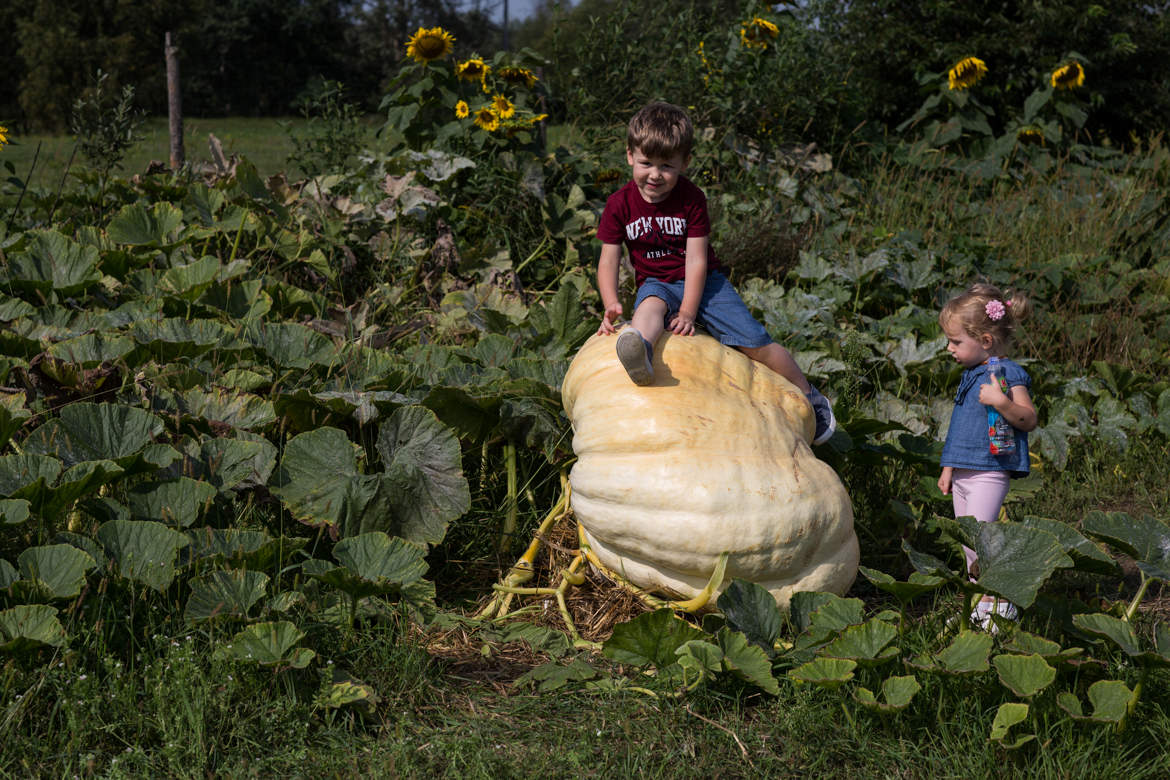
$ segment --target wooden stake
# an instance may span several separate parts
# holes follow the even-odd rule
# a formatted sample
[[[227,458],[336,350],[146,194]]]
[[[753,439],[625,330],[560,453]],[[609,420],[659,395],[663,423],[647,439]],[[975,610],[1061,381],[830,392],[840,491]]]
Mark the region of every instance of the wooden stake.
[[[168,31],[165,35],[165,53],[167,77],[170,143],[170,165],[173,170],[181,168],[184,162],[184,151],[183,128],[180,87],[180,75],[178,59],[178,48],[172,44],[172,35]]]

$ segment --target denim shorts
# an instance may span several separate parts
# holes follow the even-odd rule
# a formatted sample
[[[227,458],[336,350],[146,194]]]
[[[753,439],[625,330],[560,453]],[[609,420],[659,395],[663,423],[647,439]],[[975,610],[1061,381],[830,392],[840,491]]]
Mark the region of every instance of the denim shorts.
[[[756,320],[724,274],[719,271],[712,271],[707,276],[695,324],[702,326],[723,344],[728,346],[754,348],[765,346],[773,341],[761,323]],[[684,292],[685,281],[681,280],[671,283],[665,283],[649,277],[638,290],[635,307],[639,307],[647,297],[656,297],[667,303],[666,328],[680,308]]]

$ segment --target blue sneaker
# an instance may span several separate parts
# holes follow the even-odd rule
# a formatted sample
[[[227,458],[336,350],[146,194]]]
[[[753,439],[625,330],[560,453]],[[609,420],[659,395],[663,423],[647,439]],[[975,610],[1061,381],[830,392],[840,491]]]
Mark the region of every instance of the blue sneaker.
[[[806,395],[812,406],[815,414],[816,426],[813,445],[822,445],[831,438],[836,429],[836,422],[829,400],[813,386],[810,393]]]
[[[633,382],[637,385],[642,386],[650,384],[653,380],[652,347],[642,336],[638,330],[629,326],[618,335],[616,345],[617,356]]]

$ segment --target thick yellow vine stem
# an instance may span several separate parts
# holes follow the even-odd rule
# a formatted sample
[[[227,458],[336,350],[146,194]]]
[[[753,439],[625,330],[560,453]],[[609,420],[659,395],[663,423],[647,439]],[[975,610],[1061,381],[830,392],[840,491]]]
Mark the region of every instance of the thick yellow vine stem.
[[[730,553],[726,550],[722,553],[707,585],[697,596],[689,600],[679,602],[659,599],[646,593],[623,577],[602,564],[586,540],[583,526],[578,522],[580,548],[591,564],[607,577],[629,589],[645,603],[655,609],[667,607],[680,611],[692,612],[705,606],[723,581]]]
[[[543,544],[540,538],[571,510],[571,488],[563,472],[561,473],[562,495],[558,501],[542,522],[528,548],[507,574],[502,585],[506,588],[514,588],[532,579],[534,575],[534,562]],[[483,618],[490,618],[497,615],[502,616],[507,614],[514,594],[504,590],[503,597],[498,593],[477,616]]]

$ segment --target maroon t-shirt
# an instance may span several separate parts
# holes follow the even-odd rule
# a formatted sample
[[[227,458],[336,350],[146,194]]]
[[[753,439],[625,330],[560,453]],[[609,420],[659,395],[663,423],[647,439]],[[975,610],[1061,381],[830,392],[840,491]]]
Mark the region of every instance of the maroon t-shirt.
[[[650,277],[668,283],[685,279],[686,238],[709,236],[711,230],[706,198],[702,190],[685,177],[680,176],[678,182],[666,199],[657,203],[646,203],[633,180],[608,198],[596,235],[604,244],[626,244],[636,275],[636,282],[639,287]],[[720,268],[720,264],[709,243],[707,253],[707,272]]]

